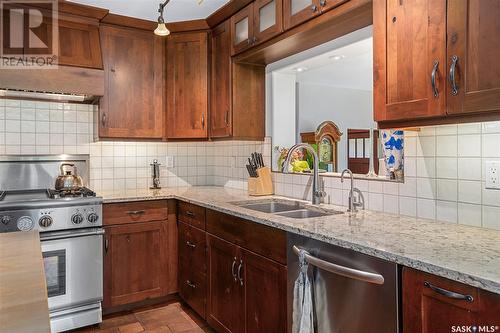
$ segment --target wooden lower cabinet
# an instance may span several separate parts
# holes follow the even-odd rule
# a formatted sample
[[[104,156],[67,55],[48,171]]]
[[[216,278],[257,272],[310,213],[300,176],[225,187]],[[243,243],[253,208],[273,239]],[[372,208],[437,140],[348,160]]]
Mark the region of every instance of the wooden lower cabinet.
[[[244,289],[245,321],[245,328],[242,332],[286,332],[287,326],[286,304],[287,300],[287,291],[286,287],[287,275],[286,267],[273,261],[246,250],[241,249],[243,285]]]
[[[242,321],[242,316],[244,309],[242,302],[243,289],[240,285],[237,276],[237,271],[239,264],[239,247],[215,236],[207,234],[208,262],[208,286],[209,290],[207,312],[207,320],[209,324],[219,332],[241,332],[243,328]]]
[[[286,332],[286,270],[285,266],[228,242],[213,235],[207,234],[208,258],[208,286],[209,290],[207,316],[208,323],[219,332],[232,333],[239,332],[243,333],[260,332]]]
[[[480,332],[480,327],[491,327],[500,326],[500,296],[463,284],[433,275],[404,267],[403,272],[402,300],[403,312],[403,333],[429,333],[452,332],[466,332],[460,327],[478,326],[477,331]],[[492,330],[481,330],[481,332],[495,332]]]
[[[180,297],[198,313],[202,318],[206,319],[206,309],[207,293],[206,282],[207,278],[206,259],[206,235],[205,231],[192,226],[179,220],[178,229],[178,233],[179,237],[178,241],[179,263],[178,281]]]
[[[103,309],[112,312],[114,308],[165,296],[177,292],[177,227],[175,219],[175,207],[174,202],[161,201],[154,201],[131,203],[105,204],[103,208],[103,217],[105,233],[104,260],[104,294]],[[169,207],[169,214],[164,214],[164,219],[154,219],[163,215],[158,213],[159,206],[163,205],[167,211],[167,203]],[[128,221],[125,216],[133,216]],[[122,220],[117,218],[123,216]]]
[[[106,306],[117,306],[166,295],[164,284],[166,280],[166,268],[164,264],[166,255],[165,250],[165,221],[155,221],[142,223],[110,227],[106,227],[105,261],[107,290],[105,302]]]

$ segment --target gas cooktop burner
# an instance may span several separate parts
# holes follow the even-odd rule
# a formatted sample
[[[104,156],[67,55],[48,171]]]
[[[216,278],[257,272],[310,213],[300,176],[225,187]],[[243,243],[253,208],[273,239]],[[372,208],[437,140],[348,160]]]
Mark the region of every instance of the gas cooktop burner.
[[[69,198],[95,197],[96,197],[96,193],[89,189],[85,187],[82,187],[77,189],[71,190],[64,190],[47,189],[47,193],[48,197],[52,199]]]

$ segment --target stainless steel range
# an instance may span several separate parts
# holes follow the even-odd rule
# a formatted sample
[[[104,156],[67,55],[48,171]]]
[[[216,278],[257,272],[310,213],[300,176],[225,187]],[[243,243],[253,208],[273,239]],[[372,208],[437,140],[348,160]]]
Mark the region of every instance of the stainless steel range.
[[[102,199],[86,187],[58,190],[52,189],[62,163],[74,164],[82,173],[83,185],[88,184],[89,159],[87,155],[63,155],[30,157],[22,156],[0,156],[0,232],[28,231],[32,230],[39,231],[41,242],[47,286],[51,328],[52,332],[59,332],[102,322],[101,302],[103,297],[103,254]]]

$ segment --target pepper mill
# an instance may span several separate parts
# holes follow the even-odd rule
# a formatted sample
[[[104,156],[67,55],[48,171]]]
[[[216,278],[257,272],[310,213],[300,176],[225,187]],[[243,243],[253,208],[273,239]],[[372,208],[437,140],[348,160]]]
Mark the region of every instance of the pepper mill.
[[[157,162],[159,161],[155,159],[152,164],[150,164],[152,168],[152,175],[151,173],[152,179],[152,183],[154,185],[149,188],[151,189],[161,189],[160,182],[160,171],[159,166],[162,165]]]

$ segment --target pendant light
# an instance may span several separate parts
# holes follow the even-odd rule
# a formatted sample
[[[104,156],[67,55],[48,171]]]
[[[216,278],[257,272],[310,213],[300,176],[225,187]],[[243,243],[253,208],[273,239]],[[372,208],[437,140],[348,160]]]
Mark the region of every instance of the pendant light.
[[[158,25],[156,29],[154,30],[154,34],[158,35],[159,36],[167,36],[171,33],[170,32],[166,26],[163,15],[165,6],[170,2],[170,0],[166,0],[164,3],[160,3],[158,11],[160,14],[158,18]],[[201,5],[204,0],[197,0],[198,5]]]
[[[158,18],[158,27],[154,30],[154,34],[158,35],[159,36],[167,36],[171,33],[170,32],[166,26],[165,23],[163,15],[164,11],[164,7],[168,4],[170,0],[166,0],[164,3],[160,3],[158,11],[160,14]]]

